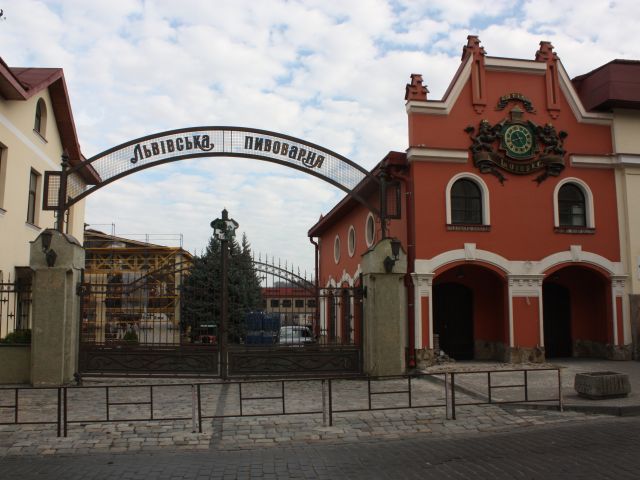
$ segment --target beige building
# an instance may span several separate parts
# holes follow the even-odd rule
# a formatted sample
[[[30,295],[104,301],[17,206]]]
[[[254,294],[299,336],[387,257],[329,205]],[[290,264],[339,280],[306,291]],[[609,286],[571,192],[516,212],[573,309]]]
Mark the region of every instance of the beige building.
[[[616,168],[616,187],[618,199],[618,218],[620,230],[620,256],[628,271],[627,287],[630,294],[630,333],[633,341],[634,349],[634,358],[640,359],[640,60],[614,60],[586,74],[577,77],[573,81],[586,108],[593,111],[611,112],[613,120],[612,127],[613,149],[610,161]]]
[[[29,242],[33,241],[43,229],[55,227],[55,212],[43,210],[43,185],[45,171],[60,170],[62,153],[66,150],[71,166],[75,165],[83,159],[77,137],[67,89],[62,68],[9,68],[0,57],[0,282],[12,281],[27,271],[21,268],[29,265]],[[84,218],[84,202],[80,202],[71,208],[65,220],[65,231],[82,241]]]

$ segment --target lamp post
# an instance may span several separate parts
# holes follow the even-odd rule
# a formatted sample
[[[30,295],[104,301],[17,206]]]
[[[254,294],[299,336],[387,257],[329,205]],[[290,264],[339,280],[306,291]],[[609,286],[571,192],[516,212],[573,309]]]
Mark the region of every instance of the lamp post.
[[[227,380],[227,335],[228,313],[228,241],[235,236],[235,231],[239,225],[235,220],[229,218],[227,209],[223,209],[222,213],[222,217],[214,220],[210,224],[214,231],[214,235],[221,243],[221,274],[222,278],[221,285],[221,315],[218,332],[220,355],[220,368],[221,378]]]

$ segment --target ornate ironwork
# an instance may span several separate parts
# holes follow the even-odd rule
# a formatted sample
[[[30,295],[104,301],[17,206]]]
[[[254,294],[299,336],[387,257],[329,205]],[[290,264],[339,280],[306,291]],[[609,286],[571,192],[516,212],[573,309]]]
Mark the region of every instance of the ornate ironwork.
[[[356,347],[314,347],[307,346],[295,348],[229,348],[229,376],[267,375],[272,374],[289,374],[350,373],[355,374],[361,372],[361,350]]]
[[[280,164],[308,173],[324,180],[350,194],[378,215],[378,210],[354,192],[354,188],[367,177],[378,184],[378,179],[365,169],[345,157],[318,145],[290,136],[263,130],[223,126],[204,126],[163,132],[130,141],[107,150],[64,172],[56,171],[45,172],[44,209],[60,210],[58,194],[65,177],[67,203],[62,207],[66,209],[98,189],[118,179],[135,172],[161,164],[190,158],[219,156],[252,158]],[[82,173],[91,172],[89,177],[100,178],[99,182],[92,185],[86,184]]]
[[[83,345],[80,350],[79,363],[83,373],[135,373],[146,372],[160,374],[164,373],[199,374],[218,375],[218,350],[213,346],[185,346],[166,349],[142,349],[125,345],[108,348]]]

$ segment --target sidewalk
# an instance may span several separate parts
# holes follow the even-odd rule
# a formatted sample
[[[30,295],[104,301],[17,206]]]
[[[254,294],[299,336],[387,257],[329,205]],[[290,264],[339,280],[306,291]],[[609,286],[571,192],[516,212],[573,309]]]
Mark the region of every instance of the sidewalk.
[[[149,383],[159,383],[160,379],[87,379],[83,389],[68,389],[68,437],[56,437],[56,424],[0,425],[0,456],[176,451],[237,450],[315,444],[340,444],[423,435],[439,437],[480,435],[492,432],[504,432],[550,424],[597,421],[605,415],[631,414],[640,410],[640,363],[587,360],[564,360],[556,365],[561,366],[565,411],[559,413],[556,401],[529,404],[460,406],[460,403],[486,401],[486,375],[456,373],[456,420],[444,409],[445,395],[442,382],[425,377],[412,380],[413,405],[432,405],[424,408],[406,409],[407,397],[402,380],[388,380],[372,383],[372,407],[397,409],[344,413],[334,413],[332,427],[322,414],[295,414],[301,411],[322,411],[321,383],[291,382],[286,385],[286,412],[294,414],[281,416],[271,415],[280,411],[279,384],[255,383],[242,386],[243,413],[256,414],[250,417],[206,418],[216,415],[237,415],[241,404],[237,385],[201,385],[202,399],[203,431],[199,434],[190,418],[192,411],[192,387],[188,382],[199,380],[169,379],[153,390],[153,421],[130,421],[136,418],[147,418]],[[573,376],[581,371],[616,371],[629,374],[633,389],[628,398],[596,401],[579,398],[573,391]],[[20,422],[55,418],[54,391],[21,391],[20,398]],[[334,381],[332,396],[334,411],[367,407],[367,381]],[[533,398],[557,398],[557,371],[535,372],[541,365],[526,365]],[[459,362],[431,368],[431,372],[522,368],[522,365],[509,365],[484,362]],[[523,373],[505,372],[492,374],[493,385],[519,383]],[[492,401],[515,399],[523,393],[521,387],[494,390]],[[101,421],[105,416],[104,385],[111,385],[109,418],[115,423]],[[0,412],[0,422],[11,422],[13,413],[3,408]],[[11,405],[11,398],[0,398],[0,405]],[[256,397],[269,397],[273,399],[251,402]]]
[[[464,362],[456,362],[433,366],[422,371],[429,373],[444,372],[455,370],[463,370],[471,372],[492,369],[530,368],[532,372],[529,377],[529,381],[550,396],[557,395],[557,378],[551,375],[535,375],[534,369],[549,367],[561,367],[563,403],[565,410],[623,416],[632,415],[640,415],[640,361],[615,361],[595,359],[581,359],[569,358],[555,360],[546,364],[528,364],[524,365],[474,361]],[[631,391],[627,397],[596,400],[592,400],[578,396],[574,388],[574,381],[576,373],[597,372],[606,371],[627,374],[631,385]],[[458,375],[457,386],[471,398],[487,398],[486,381],[482,384],[476,379],[466,378],[462,375]],[[521,374],[513,374],[495,375],[495,383],[506,382],[513,382],[521,378]],[[557,409],[555,404],[548,402],[534,402],[520,406],[530,408]],[[500,392],[503,399],[509,399],[508,393]]]

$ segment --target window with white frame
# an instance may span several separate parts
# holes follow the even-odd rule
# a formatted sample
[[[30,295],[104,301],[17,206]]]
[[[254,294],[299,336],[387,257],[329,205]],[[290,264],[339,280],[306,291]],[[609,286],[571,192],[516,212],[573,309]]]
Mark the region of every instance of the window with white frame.
[[[365,237],[366,243],[368,248],[372,247],[375,241],[375,219],[372,213],[369,213],[365,222]]]
[[[7,167],[7,161],[8,149],[0,142],[0,212],[4,210],[4,204],[6,183]]]
[[[46,138],[47,116],[47,109],[45,101],[41,98],[37,101],[36,107],[34,125],[34,131],[38,133],[42,138]]]
[[[557,231],[562,231],[571,233],[595,229],[593,201],[593,195],[588,185],[582,180],[575,178],[566,178],[557,184],[554,193],[554,226]]]
[[[355,255],[356,243],[355,233],[355,229],[352,224],[349,228],[348,233],[348,251],[349,257],[353,257],[354,253]]]
[[[341,249],[341,244],[339,235],[336,235],[334,242],[334,260],[336,264],[339,263],[340,259]]]
[[[488,230],[490,223],[490,214],[489,191],[483,180],[478,176],[468,172],[464,172],[457,175],[450,179],[445,191],[446,199],[446,223],[454,230],[460,229],[457,227],[468,227],[475,230]]]
[[[39,179],[40,175],[35,171],[31,169],[29,179],[28,195],[27,210],[27,217],[26,222],[36,226],[39,219],[38,203],[39,189]]]

